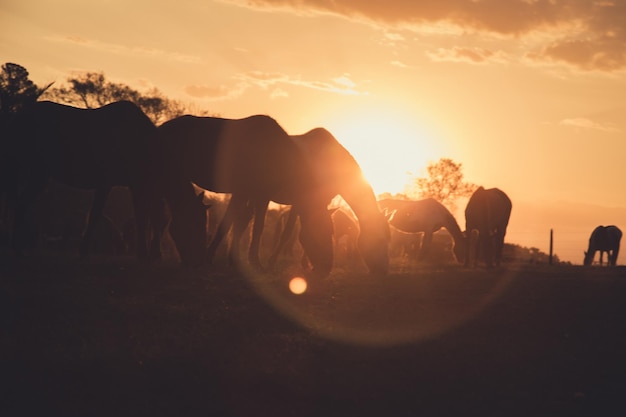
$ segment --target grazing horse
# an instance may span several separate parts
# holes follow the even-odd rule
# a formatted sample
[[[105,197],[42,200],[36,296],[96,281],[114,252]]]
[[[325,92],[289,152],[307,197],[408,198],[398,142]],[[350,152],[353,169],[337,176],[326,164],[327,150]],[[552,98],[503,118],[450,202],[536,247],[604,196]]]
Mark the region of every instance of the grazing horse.
[[[357,250],[357,246],[359,231],[358,222],[354,220],[353,216],[347,213],[343,210],[340,209],[336,211],[332,215],[335,246],[337,250],[341,247],[341,243],[343,240],[345,247],[345,255],[347,259],[352,259]]]
[[[476,267],[480,249],[488,267],[493,267],[494,257],[496,265],[500,265],[506,232],[512,207],[511,201],[507,195],[497,188],[485,189],[481,186],[471,196],[465,209],[466,227],[466,236],[467,240],[466,249],[465,266],[468,266],[472,257]]]
[[[319,192],[320,184],[312,164],[300,147],[282,128],[275,120],[267,116],[257,115],[242,119],[229,119],[209,117],[198,117],[186,115],[171,120],[158,127],[160,142],[169,160],[169,172],[180,181],[191,181],[200,187],[215,192],[232,194],[227,210],[209,247],[207,256],[210,261],[226,233],[233,227],[233,238],[231,244],[231,259],[237,256],[239,239],[244,229],[240,223],[248,223],[252,211],[255,217],[248,259],[253,266],[260,266],[258,251],[269,201],[290,205],[300,216],[302,223],[300,242],[311,259],[314,273],[324,276],[329,274],[333,264],[332,241],[332,222],[326,207],[330,200],[324,193]],[[206,224],[202,223],[196,227],[205,231]],[[177,216],[174,212],[172,222],[177,222]]]
[[[387,274],[389,266],[389,252],[390,231],[387,221],[380,211],[371,185],[365,180],[360,167],[354,158],[337,140],[330,132],[323,128],[316,128],[304,134],[291,136],[292,140],[305,150],[308,158],[313,161],[316,172],[321,183],[319,191],[328,202],[338,194],[343,198],[353,211],[358,221],[359,231],[357,246],[360,254],[372,275],[383,276]],[[294,223],[297,212],[292,211],[284,231],[284,237],[281,241],[287,241]],[[281,249],[282,242],[276,250]],[[273,260],[278,255],[272,255]]]
[[[329,209],[333,224],[333,238],[335,253],[339,255],[340,246],[345,249],[341,252],[345,254],[345,259],[353,259],[356,252],[359,232],[358,222],[354,220],[353,216],[338,208]],[[280,239],[285,237],[283,233],[291,214],[291,210],[288,209],[281,212],[276,222],[275,227],[274,235],[276,239],[275,244],[278,249],[273,252],[269,262],[270,267],[274,267],[281,252],[287,253],[293,257],[293,247],[295,243],[295,237],[300,228],[299,221],[294,224],[290,235],[285,242],[280,243]],[[305,266],[310,262],[305,252],[301,260],[301,264]]]
[[[15,209],[13,247],[19,255],[26,246],[27,213],[46,186],[49,178],[72,187],[96,190],[86,230],[80,248],[81,258],[88,255],[90,243],[97,223],[102,220],[102,213],[108,194],[113,186],[126,186],[130,188],[136,215],[138,239],[137,253],[140,258],[148,257],[147,240],[147,230],[148,224],[159,204],[154,181],[155,167],[152,163],[159,159],[155,146],[156,128],[147,116],[133,103],[126,101],[112,103],[97,109],[82,109],[45,101],[35,103],[18,116],[12,125],[8,148],[12,164],[8,174],[11,178],[11,194]],[[150,256],[158,257],[160,236],[155,236],[150,249]]]
[[[600,251],[600,266],[603,262],[603,253],[606,252],[608,257],[607,264],[609,266],[615,266],[619,252],[622,233],[618,227],[611,225],[613,226],[599,226],[594,229],[590,237],[588,249],[584,254],[584,265],[587,266],[591,265],[595,256],[596,251]]]
[[[417,256],[421,242],[421,236],[417,234],[403,232],[392,226],[390,228],[390,241],[389,252],[390,256],[397,257],[407,256],[408,257]],[[379,208],[387,220],[391,217],[396,209],[409,203],[414,200],[383,199],[378,201]]]
[[[406,233],[424,233],[421,250],[419,256],[420,258],[424,258],[427,254],[432,242],[433,234],[440,229],[445,227],[451,235],[454,242],[454,254],[457,260],[463,262],[465,255],[465,239],[461,230],[455,218],[446,207],[433,198],[422,199],[424,200],[412,201],[406,201],[398,200],[401,204],[394,204],[381,200],[380,205],[386,208],[396,206],[389,219],[389,223],[394,227],[399,230]]]

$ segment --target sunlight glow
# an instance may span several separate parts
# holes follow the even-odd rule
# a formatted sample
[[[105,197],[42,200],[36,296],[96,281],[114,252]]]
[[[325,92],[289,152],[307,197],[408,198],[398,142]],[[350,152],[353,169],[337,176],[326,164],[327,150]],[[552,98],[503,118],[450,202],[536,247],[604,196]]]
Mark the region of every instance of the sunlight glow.
[[[428,163],[437,160],[445,154],[441,142],[436,140],[436,136],[413,115],[403,112],[398,112],[391,109],[369,109],[365,111],[343,114],[341,120],[334,120],[329,126],[331,131],[342,144],[350,151],[362,168],[365,178],[369,181],[377,195],[386,192],[394,193],[403,192],[410,179],[409,173],[421,175]]]
[[[307,287],[307,282],[304,278],[300,277],[295,277],[290,280],[289,284],[289,288],[292,293],[298,295],[302,294],[306,291]]]

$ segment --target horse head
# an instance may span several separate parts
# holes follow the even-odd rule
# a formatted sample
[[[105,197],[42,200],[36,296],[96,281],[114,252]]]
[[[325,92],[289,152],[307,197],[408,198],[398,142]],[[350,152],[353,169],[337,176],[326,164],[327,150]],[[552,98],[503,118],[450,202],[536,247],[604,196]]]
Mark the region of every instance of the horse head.
[[[187,198],[181,199],[176,202],[171,209],[172,213],[172,218],[170,226],[170,233],[175,243],[181,259],[182,263],[191,266],[198,266],[203,263],[206,255],[206,239],[207,212],[208,206],[203,203],[204,195],[202,192],[196,196],[195,193],[190,193]]]
[[[371,274],[375,276],[384,276],[388,273],[389,265],[389,250],[390,234],[389,223],[383,214],[379,212],[367,218],[359,220],[360,232],[357,244],[362,257]]]
[[[313,267],[313,274],[317,276],[324,277],[329,275],[333,265],[333,244],[332,240],[333,232],[333,225],[330,212],[326,208],[326,204],[316,204],[297,207],[293,208],[297,210],[300,217],[301,228],[300,235],[300,242],[310,261]]]

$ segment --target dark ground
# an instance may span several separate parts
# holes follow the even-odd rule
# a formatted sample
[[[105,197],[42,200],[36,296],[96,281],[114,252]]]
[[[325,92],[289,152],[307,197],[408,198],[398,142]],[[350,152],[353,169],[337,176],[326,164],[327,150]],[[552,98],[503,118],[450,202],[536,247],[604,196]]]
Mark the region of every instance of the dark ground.
[[[78,261],[68,256],[46,255],[19,261],[6,257],[0,258],[0,416],[533,416],[626,416],[626,268],[610,269],[563,266],[506,267],[492,271],[430,266],[397,266],[385,280],[375,280],[360,274],[338,271],[322,282],[311,283],[310,291],[298,297],[287,290],[287,277],[268,275],[253,277],[224,270],[184,270],[173,264],[141,264],[129,259]]]

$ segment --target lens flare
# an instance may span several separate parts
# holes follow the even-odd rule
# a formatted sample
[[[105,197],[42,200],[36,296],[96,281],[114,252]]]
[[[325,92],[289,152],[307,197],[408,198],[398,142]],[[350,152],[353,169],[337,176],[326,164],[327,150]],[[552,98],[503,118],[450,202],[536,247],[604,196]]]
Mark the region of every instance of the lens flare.
[[[305,279],[301,277],[295,277],[290,280],[289,284],[289,288],[292,293],[298,295],[302,294],[306,291],[307,287],[307,283]]]

